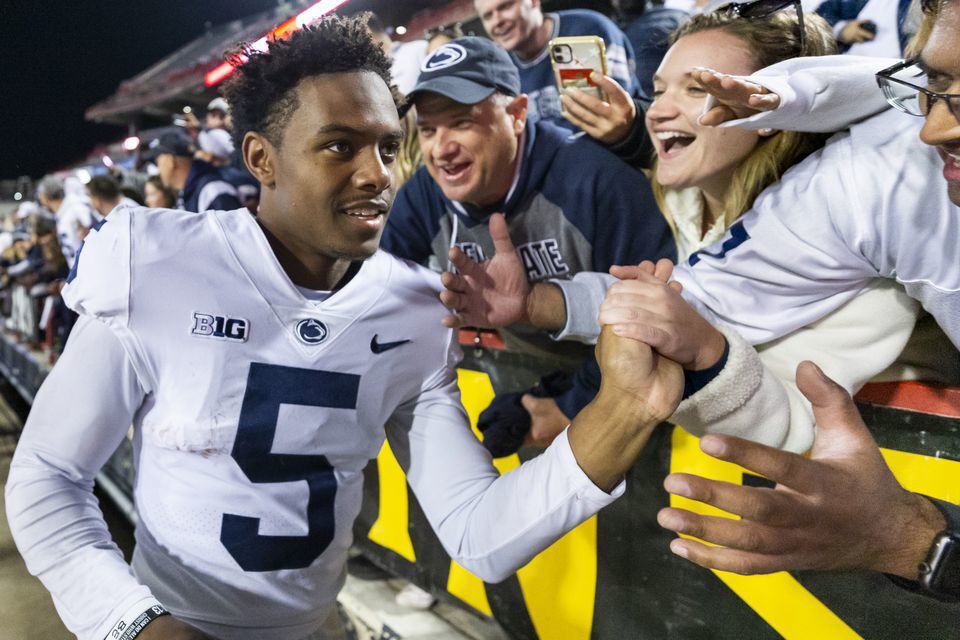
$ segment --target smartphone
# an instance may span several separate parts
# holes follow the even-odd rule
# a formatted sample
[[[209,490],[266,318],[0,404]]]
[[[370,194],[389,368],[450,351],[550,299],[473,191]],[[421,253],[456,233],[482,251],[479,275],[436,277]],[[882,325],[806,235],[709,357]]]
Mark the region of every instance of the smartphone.
[[[603,75],[607,75],[607,66],[604,41],[599,36],[577,36],[575,37],[560,37],[550,41],[548,47],[557,87],[560,93],[564,94],[573,88],[580,89],[602,100],[604,97],[600,89],[589,77],[593,71]]]

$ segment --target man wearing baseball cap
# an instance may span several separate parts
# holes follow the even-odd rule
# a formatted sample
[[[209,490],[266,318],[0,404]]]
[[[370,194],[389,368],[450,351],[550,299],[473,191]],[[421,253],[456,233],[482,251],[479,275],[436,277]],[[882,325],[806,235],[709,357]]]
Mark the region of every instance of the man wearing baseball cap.
[[[168,187],[178,192],[178,208],[198,212],[213,210],[232,210],[242,207],[236,187],[229,182],[221,169],[206,161],[195,159],[196,148],[192,140],[185,132],[175,130],[163,134],[149,144],[148,151],[156,163],[162,182]]]
[[[607,271],[612,264],[635,264],[644,259],[675,258],[676,251],[670,230],[655,202],[646,178],[596,143],[547,121],[527,122],[528,97],[521,92],[518,72],[508,54],[491,40],[465,36],[440,47],[423,62],[419,79],[409,98],[417,110],[417,126],[424,164],[398,193],[381,242],[383,248],[399,256],[442,270],[469,273],[476,269],[495,270],[507,261],[521,261],[528,279],[515,285],[528,290],[534,282],[569,278],[581,271]],[[591,354],[587,345],[557,342],[563,335],[551,335],[525,324],[513,324],[503,332],[510,348],[554,359],[567,368],[574,368]],[[573,388],[552,399],[539,399],[525,394],[503,399],[516,409],[507,420],[530,420],[528,413],[558,420],[575,415],[593,396],[575,379]],[[502,450],[488,434],[485,443],[497,454],[511,453],[521,443],[513,440]],[[444,293],[449,308],[459,307],[454,293]],[[560,287],[544,287],[548,294],[563,299]],[[450,316],[448,326],[460,326],[462,318]],[[500,423],[483,425],[497,430]]]

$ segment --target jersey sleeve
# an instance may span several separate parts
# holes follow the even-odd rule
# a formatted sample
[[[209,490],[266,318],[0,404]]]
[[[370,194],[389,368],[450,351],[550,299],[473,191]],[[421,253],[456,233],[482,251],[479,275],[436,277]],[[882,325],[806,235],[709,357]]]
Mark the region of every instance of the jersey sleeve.
[[[740,127],[754,130],[764,128],[813,132],[833,132],[848,128],[853,124],[890,108],[876,81],[875,73],[899,61],[892,59],[839,55],[835,56],[808,56],[786,60],[762,69],[754,74],[742,78],[759,85],[780,97],[780,105],[777,109],[721,124],[719,128]],[[717,103],[711,95],[705,108],[709,109]]]
[[[80,247],[62,293],[63,299],[67,306],[80,315],[98,319],[114,333],[127,353],[131,363],[148,392],[153,388],[153,379],[136,336],[130,329],[130,302],[132,294],[133,253],[131,228],[136,210],[118,209],[90,232]]]
[[[38,577],[51,594],[56,607],[67,628],[83,640],[103,640],[116,621],[138,607],[140,613],[156,602],[147,588],[139,583],[112,540],[92,492],[94,477],[125,436],[145,395],[136,373],[115,334],[97,319],[84,315],[73,330],[64,353],[39,390],[12,461],[6,488],[7,514],[13,537],[30,573]]]
[[[702,389],[682,402],[671,420],[697,436],[713,433],[729,434],[798,453],[808,450],[813,443],[815,424],[810,404],[795,384],[796,367],[804,360],[814,361],[828,375],[851,393],[855,393],[867,382],[894,362],[903,350],[912,332],[920,307],[895,281],[877,279],[859,295],[825,318],[760,348],[759,353],[729,328],[721,328],[730,346],[727,364],[719,374]]]
[[[674,278],[683,285],[683,296],[714,324],[730,325],[752,345],[769,342],[818,320],[850,300],[880,273],[870,259],[881,243],[880,231],[868,216],[875,212],[863,211],[858,197],[858,186],[849,175],[850,163],[869,161],[868,156],[849,157],[848,137],[818,152],[787,172],[782,180],[765,190],[756,200],[752,209],[730,228],[722,241],[694,253],[674,271]]]
[[[198,209],[200,212],[216,210],[231,211],[241,208],[242,206],[237,188],[233,185],[226,181],[220,180],[212,181],[203,186],[198,196]]]
[[[543,454],[501,477],[492,464],[490,455],[471,431],[467,416],[460,402],[454,366],[457,358],[449,357],[450,365],[437,372],[418,396],[400,407],[387,425],[387,433],[392,449],[406,472],[408,481],[444,547],[453,559],[485,581],[496,582],[503,580],[568,531],[620,496],[624,490],[623,483],[609,495],[596,487],[578,466],[564,432]],[[450,353],[459,350],[450,344]]]

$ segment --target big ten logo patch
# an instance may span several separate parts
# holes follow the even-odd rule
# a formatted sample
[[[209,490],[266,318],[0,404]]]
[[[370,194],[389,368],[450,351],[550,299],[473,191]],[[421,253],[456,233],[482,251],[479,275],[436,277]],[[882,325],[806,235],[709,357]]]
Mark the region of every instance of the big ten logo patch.
[[[538,281],[553,277],[562,276],[569,273],[570,269],[563,259],[557,239],[546,239],[519,245],[517,249],[527,274],[528,280],[533,281]]]
[[[192,335],[204,338],[218,339],[241,342],[246,341],[249,333],[249,322],[244,319],[194,312],[193,316]]]

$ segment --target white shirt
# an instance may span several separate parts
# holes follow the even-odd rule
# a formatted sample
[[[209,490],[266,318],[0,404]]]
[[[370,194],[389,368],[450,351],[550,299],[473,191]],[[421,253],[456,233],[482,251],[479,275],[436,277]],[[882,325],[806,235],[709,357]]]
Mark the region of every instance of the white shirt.
[[[116,209],[101,228],[88,236],[75,278],[63,291],[64,300],[82,316],[62,357],[39,392],[13,460],[6,490],[10,528],[29,569],[44,582],[68,628],[84,640],[100,640],[123,613],[157,599],[176,615],[223,640],[275,640],[301,637],[322,625],[342,583],[353,522],[361,506],[363,467],[378,454],[386,434],[426,515],[450,556],[486,581],[502,580],[563,534],[623,493],[622,485],[611,495],[600,491],[581,471],[564,436],[542,455],[501,478],[470,428],[458,394],[455,368],[461,356],[452,331],[442,329],[438,275],[378,251],[348,284],[320,304],[305,298],[283,272],[255,219],[244,210],[198,214],[170,210]],[[95,475],[133,423],[137,468],[134,494],[140,520],[132,571],[111,541],[90,489]]]
[[[95,212],[80,196],[69,194],[64,197],[56,214],[58,239],[61,245],[61,250],[68,264],[72,264],[75,255],[82,241],[80,235],[80,228],[88,229],[95,224]]]
[[[869,20],[875,23],[877,27],[875,38],[869,41],[853,44],[846,53],[850,55],[892,58],[899,57],[901,53],[898,19],[899,0],[869,0],[857,16],[857,20]]]

